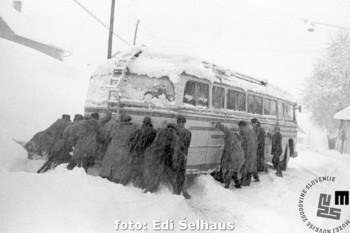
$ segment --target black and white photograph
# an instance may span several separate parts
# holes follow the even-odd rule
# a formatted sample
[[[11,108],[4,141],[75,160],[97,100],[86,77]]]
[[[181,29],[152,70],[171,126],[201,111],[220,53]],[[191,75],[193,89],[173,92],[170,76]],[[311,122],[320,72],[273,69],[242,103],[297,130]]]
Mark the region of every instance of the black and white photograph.
[[[299,233],[350,233],[350,0],[48,0],[0,0],[0,233],[48,233],[170,232]]]

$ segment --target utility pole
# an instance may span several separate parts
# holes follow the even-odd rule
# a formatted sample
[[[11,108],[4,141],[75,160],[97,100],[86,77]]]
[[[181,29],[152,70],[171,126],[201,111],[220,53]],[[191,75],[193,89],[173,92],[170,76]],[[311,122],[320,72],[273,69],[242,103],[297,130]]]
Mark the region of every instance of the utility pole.
[[[134,37],[133,45],[135,46],[136,42],[137,32],[138,30],[139,20],[138,18],[135,30]]]
[[[113,35],[114,21],[114,14],[115,4],[115,0],[112,0],[111,8],[110,25],[109,30],[108,47],[108,52],[107,59],[110,59],[111,58],[112,50]]]

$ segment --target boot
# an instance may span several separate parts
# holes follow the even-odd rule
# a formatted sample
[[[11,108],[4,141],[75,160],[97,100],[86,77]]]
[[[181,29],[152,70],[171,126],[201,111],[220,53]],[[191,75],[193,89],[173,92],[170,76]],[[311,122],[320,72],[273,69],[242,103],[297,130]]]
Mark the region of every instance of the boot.
[[[229,189],[230,185],[230,180],[229,180],[225,182],[225,187],[224,185],[225,189]]]
[[[191,196],[187,191],[183,191],[183,195],[185,199],[191,199]]]

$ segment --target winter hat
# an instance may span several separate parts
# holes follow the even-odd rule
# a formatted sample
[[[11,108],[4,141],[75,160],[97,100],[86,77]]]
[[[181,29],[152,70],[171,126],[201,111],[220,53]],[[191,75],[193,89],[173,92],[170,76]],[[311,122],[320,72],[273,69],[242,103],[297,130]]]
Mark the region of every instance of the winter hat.
[[[130,122],[132,119],[132,117],[126,114],[122,114],[120,118],[120,121],[123,122]]]
[[[92,113],[91,115],[93,119],[94,119],[98,120],[99,118],[99,114],[97,113]]]
[[[173,129],[177,130],[177,128],[175,124],[174,123],[170,123],[166,126],[168,127],[166,128]]]
[[[87,115],[84,115],[84,120],[89,120],[93,117],[89,114],[85,114]]]
[[[253,124],[258,123],[258,122],[257,118],[253,118],[252,120],[251,118],[251,123]]]
[[[240,121],[238,122],[238,126],[241,126],[239,127],[243,126],[247,126],[246,122],[244,121]]]
[[[150,125],[152,124],[151,118],[147,116],[145,116],[143,120],[143,124]]]
[[[70,121],[70,115],[66,114],[63,114],[62,117],[63,120]]]
[[[83,115],[79,114],[75,114],[73,121],[75,122],[78,121],[83,120]]]
[[[182,115],[178,115],[177,118],[177,123],[186,123],[186,118]]]

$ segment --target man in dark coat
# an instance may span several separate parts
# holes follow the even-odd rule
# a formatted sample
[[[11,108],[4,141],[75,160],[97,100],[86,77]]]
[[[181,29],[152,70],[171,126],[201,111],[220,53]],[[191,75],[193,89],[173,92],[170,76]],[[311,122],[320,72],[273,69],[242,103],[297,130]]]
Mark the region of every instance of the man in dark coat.
[[[48,157],[50,153],[53,146],[57,140],[62,135],[64,130],[71,121],[70,120],[70,116],[65,114],[63,114],[61,119],[56,120],[49,128],[34,135],[32,139],[26,143],[25,148],[28,152],[28,158],[31,159],[35,157],[39,157],[43,158]]]
[[[243,150],[241,146],[241,142],[235,133],[234,133],[227,127],[220,123],[218,123],[214,126],[224,132],[224,139],[225,143],[223,153],[221,160],[221,173],[225,184],[225,188],[229,188],[232,177],[234,179],[236,188],[240,188],[240,183],[238,179],[238,176],[244,163],[244,154]]]
[[[68,133],[67,137],[68,142],[74,147],[72,159],[71,160],[66,169],[72,170],[76,166],[84,168],[87,173],[88,168],[93,166],[98,153],[97,150],[98,146],[97,137],[97,131],[107,122],[111,119],[111,115],[107,114],[103,119],[98,120],[91,118],[88,120],[83,120],[77,123],[73,124]]]
[[[253,175],[256,159],[256,153],[257,149],[258,141],[257,137],[254,131],[248,127],[245,121],[241,121],[238,123],[239,129],[239,134],[241,135],[242,139],[242,148],[244,153],[245,159],[244,166],[242,170],[242,185],[245,186],[249,186],[251,181],[252,173]]]
[[[190,146],[191,140],[191,132],[187,129],[184,126],[186,122],[186,118],[184,116],[180,115],[178,116],[177,117],[177,131],[180,141],[180,150],[179,157],[173,159],[173,166],[175,173],[176,176],[174,184],[173,189],[174,194],[180,195],[182,190],[183,195],[186,199],[190,199],[192,197],[188,194],[187,190],[186,173],[186,166],[187,162],[188,150]]]
[[[138,187],[142,187],[142,169],[144,154],[145,150],[151,145],[154,140],[156,136],[156,131],[153,127],[152,122],[150,117],[146,116],[143,120],[143,124],[140,129],[136,130],[131,137],[129,144],[130,148],[131,166],[131,176],[130,174],[131,181],[134,185]]]
[[[156,137],[150,147],[147,148],[144,155],[144,167],[142,177],[142,182],[145,192],[156,192],[162,183],[168,185],[174,185],[173,158],[179,158],[180,148],[180,141],[179,137],[177,133],[177,128],[175,124],[169,123],[165,129],[161,129],[157,131]]]
[[[127,184],[130,180],[130,149],[129,145],[130,139],[132,135],[136,130],[136,126],[131,123],[132,117],[126,114],[122,114],[120,117],[119,122],[117,122],[113,119],[114,123],[111,126],[111,134],[112,140],[108,147],[107,151],[103,159],[102,164],[102,169],[100,173],[100,176],[108,179],[116,183]]]
[[[277,176],[282,177],[283,177],[282,172],[282,165],[280,161],[280,157],[282,153],[283,149],[282,148],[282,136],[280,132],[280,128],[277,126],[275,126],[274,129],[274,133],[272,136],[269,134],[267,135],[271,138],[272,142],[272,146],[271,153],[273,155],[272,162],[277,172],[276,173]]]
[[[255,180],[259,181],[259,177],[257,172],[266,170],[265,169],[264,157],[265,149],[265,141],[266,135],[265,131],[261,126],[260,122],[255,118],[251,119],[251,121],[253,128],[253,129],[256,134],[258,139],[257,156],[256,170],[253,175],[253,176],[255,179]]]
[[[48,153],[47,160],[43,165],[38,171],[38,173],[42,173],[58,165],[69,161],[70,157],[69,151],[70,152],[71,151],[69,147],[67,147],[63,138],[64,130],[71,124],[70,117],[69,115],[64,114],[61,119],[59,119],[54,123],[46,130],[46,134],[50,137],[51,137],[52,142],[50,146],[49,148],[48,146]]]
[[[73,121],[74,122],[78,122],[84,119],[83,116],[84,115],[79,114],[75,114]]]

